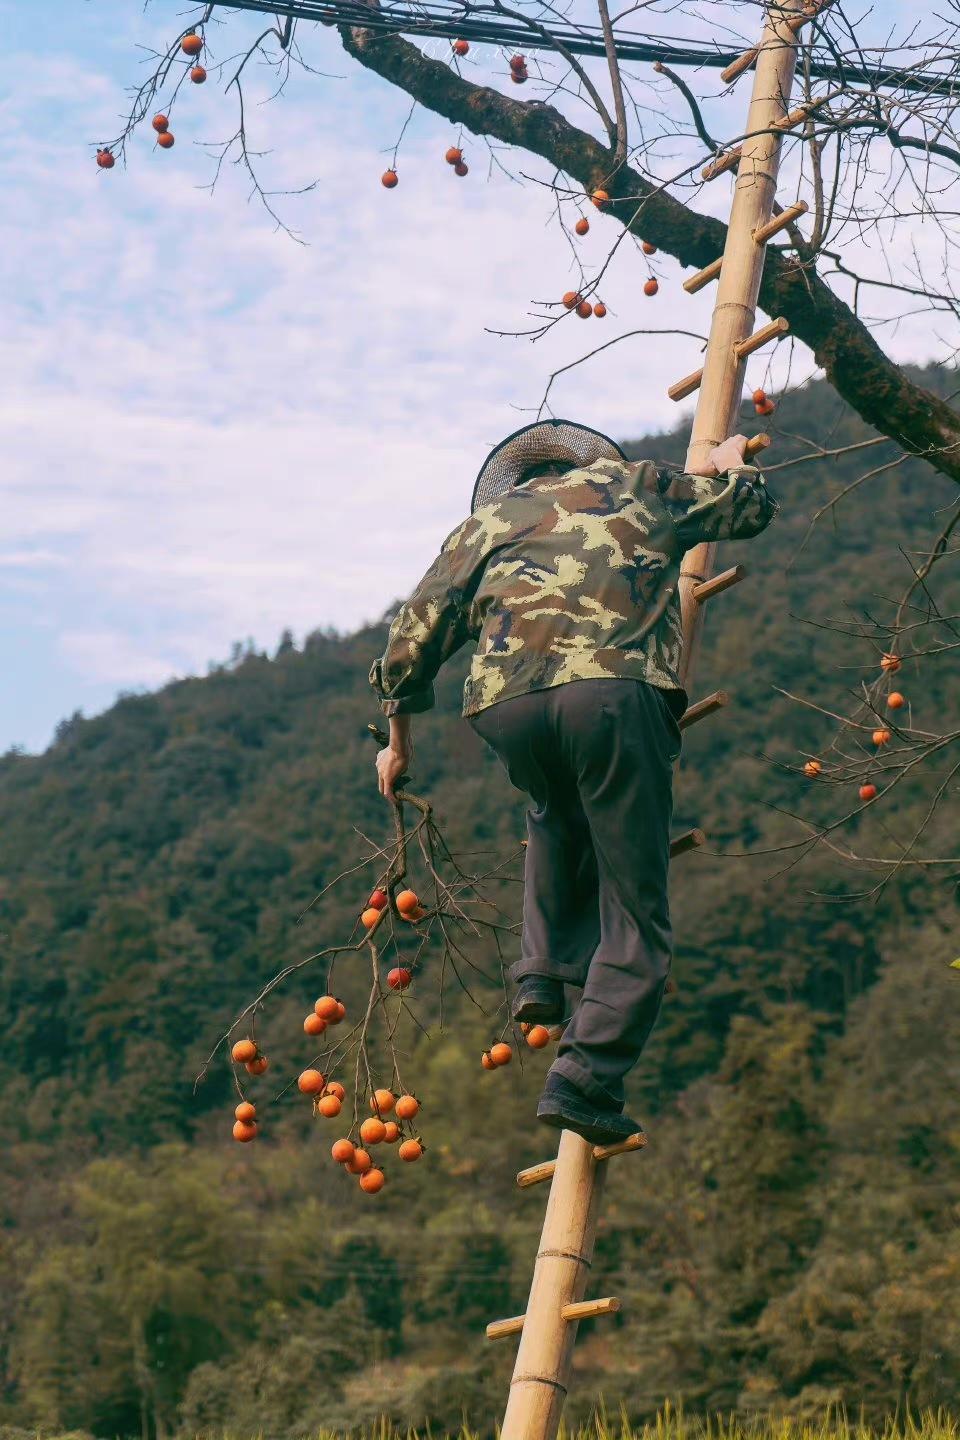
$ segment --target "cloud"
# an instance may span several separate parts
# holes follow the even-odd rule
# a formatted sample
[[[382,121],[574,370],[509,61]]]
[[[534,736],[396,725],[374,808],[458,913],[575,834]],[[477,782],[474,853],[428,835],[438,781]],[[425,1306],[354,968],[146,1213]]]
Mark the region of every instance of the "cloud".
[[[89,680],[121,686],[159,686],[183,673],[186,667],[173,657],[143,654],[132,640],[114,631],[85,631],[65,630],[59,638],[60,651],[70,665],[83,672]]]

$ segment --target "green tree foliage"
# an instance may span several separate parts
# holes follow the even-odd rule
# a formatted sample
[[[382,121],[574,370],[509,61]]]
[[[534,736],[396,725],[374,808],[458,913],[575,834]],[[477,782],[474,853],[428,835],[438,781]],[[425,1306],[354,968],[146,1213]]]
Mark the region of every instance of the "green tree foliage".
[[[331,1134],[295,1093],[269,1100],[308,1057],[300,1024],[320,981],[306,970],[275,998],[260,1022],[273,1066],[255,1094],[265,1122],[255,1146],[232,1144],[229,1067],[218,1063],[195,1092],[193,1079],[230,1019],[278,968],[350,933],[370,876],[359,874],[297,922],[307,903],[359,853],[356,831],[386,836],[389,816],[374,789],[367,670],[386,633],[379,624],[348,637],[318,630],[299,650],[286,634],[273,660],[246,646],[207,676],[121,700],[103,717],[65,721],[47,754],[0,759],[0,1066],[7,1143],[0,1201],[0,1423],[160,1440],[176,1431],[288,1437],[376,1419],[458,1428],[464,1410],[488,1433],[502,1404],[513,1347],[483,1340],[484,1322],[522,1310],[542,1214],[543,1190],[516,1191],[515,1170],[550,1154],[552,1139],[532,1121],[544,1058],[489,1075],[478,1067],[498,1000],[490,986],[448,1003],[442,1033],[428,978],[416,988],[428,1028],[404,1060],[422,1101],[426,1157],[414,1167],[391,1164],[384,1194],[369,1199],[328,1160]],[[673,884],[677,993],[669,998],[629,1098],[650,1129],[649,1149],[612,1166],[592,1285],[625,1300],[622,1315],[584,1325],[571,1416],[585,1415],[600,1391],[635,1417],[652,1416],[668,1394],[697,1407],[812,1414],[834,1399],[878,1417],[894,1408],[954,1401],[960,1382],[958,1310],[960,1187],[956,885],[933,868],[905,868],[870,903],[829,900],[863,879],[824,850],[791,869],[771,849],[799,836],[791,811],[820,819],[851,800],[796,774],[798,757],[825,744],[829,723],[773,687],[837,706],[877,656],[817,625],[898,587],[899,548],[923,550],[952,491],[915,461],[851,492],[834,527],[805,538],[810,514],[859,475],[860,451],[820,467],[790,467],[771,480],[785,511],[764,539],[722,558],[748,562],[751,580],[712,603],[694,697],[724,687],[733,704],[686,735],[676,801],[676,826],[702,825],[710,845],[677,863]],[[416,772],[456,849],[507,853],[521,835],[522,803],[457,712],[464,656],[442,680],[438,710],[420,722]],[[958,713],[956,667],[948,653],[903,668],[918,724]],[[910,834],[944,775],[916,773],[897,793],[897,810],[855,821],[857,843]],[[795,402],[795,431],[843,446],[867,437],[827,390],[815,385]],[[350,1007],[360,1004],[367,975],[344,968],[336,983]],[[669,459],[683,451],[680,432],[633,447]],[[956,797],[935,823],[955,850]],[[786,438],[778,461],[808,446]]]

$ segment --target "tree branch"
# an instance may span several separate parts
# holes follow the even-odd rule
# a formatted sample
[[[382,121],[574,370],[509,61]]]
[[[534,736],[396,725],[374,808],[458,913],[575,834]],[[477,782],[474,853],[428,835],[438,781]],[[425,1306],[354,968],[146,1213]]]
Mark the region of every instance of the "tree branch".
[[[648,181],[626,163],[616,169],[614,151],[565,119],[556,109],[541,102],[518,102],[488,87],[468,82],[446,65],[426,57],[410,42],[366,28],[339,26],[343,47],[360,63],[406,91],[431,110],[474,131],[532,151],[575,179],[589,191],[602,186],[611,195],[610,214],[639,235],[650,241],[685,265],[702,268],[723,252],[726,228],[721,222],[693,210]],[[960,484],[960,417],[934,393],[915,383],[884,353],[867,328],[817,274],[809,257],[794,258],[769,250],[759,300],[768,315],[788,318],[793,335],[808,345],[830,383],[864,421]]]

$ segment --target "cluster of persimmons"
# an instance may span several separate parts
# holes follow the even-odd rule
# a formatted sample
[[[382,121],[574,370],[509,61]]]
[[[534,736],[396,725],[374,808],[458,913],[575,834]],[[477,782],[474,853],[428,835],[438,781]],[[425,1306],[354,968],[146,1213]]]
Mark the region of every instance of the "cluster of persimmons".
[[[872,730],[872,743],[875,748],[875,754],[879,754],[892,740],[892,731],[885,726],[881,725]],[[893,675],[901,668],[901,658],[894,653],[884,653],[881,658],[880,667],[883,675]],[[888,710],[895,713],[903,709],[907,702],[903,692],[892,688],[886,695],[885,704]],[[823,774],[823,761],[813,756],[804,763],[803,772],[809,779],[815,779]],[[873,800],[878,792],[876,784],[871,779],[865,779],[859,786],[859,799],[865,803]]]
[[[171,149],[175,143],[175,137],[169,126],[169,117],[162,112],[153,116],[152,127],[157,137],[156,144],[163,149]],[[190,59],[196,60],[204,46],[203,38],[194,31],[183,36],[180,45],[181,52]],[[114,168],[116,157],[108,146],[98,149],[96,158],[99,168],[108,170]],[[202,64],[196,63],[190,67],[190,81],[195,84],[203,84],[207,78],[207,71]]]
[[[386,1178],[377,1147],[394,1145],[400,1161],[412,1164],[424,1155],[425,1145],[415,1125],[422,1104],[411,1091],[370,1084],[370,1094],[359,1084],[359,1067],[354,1123],[331,1144],[331,1157],[346,1173],[356,1176],[363,1192],[375,1195],[385,1186]],[[391,911],[402,920],[414,925],[429,915],[416,892],[408,887],[397,891],[391,899],[387,889],[375,888],[358,916],[370,942]],[[347,1101],[347,1091],[341,1081],[326,1073],[326,1061],[321,1059],[324,1069],[312,1065],[301,1072],[296,1083],[300,1093],[311,1098],[314,1116],[327,1122],[339,1118]],[[347,1019],[345,1003],[333,994],[321,995],[303,1021],[305,1035],[316,1038]],[[231,1048],[232,1061],[253,1076],[263,1075],[270,1063],[252,1034],[236,1040]],[[233,1138],[240,1143],[252,1142],[259,1133],[257,1106],[244,1095],[234,1109]],[[493,1071],[511,1063],[514,1047],[501,1037],[481,1054],[482,1068]],[[397,963],[384,975],[387,989],[400,994],[408,990],[414,978],[411,966]],[[554,1034],[545,1026],[524,1024],[519,1027],[530,1049],[545,1048]],[[359,1117],[369,1106],[370,1116]]]

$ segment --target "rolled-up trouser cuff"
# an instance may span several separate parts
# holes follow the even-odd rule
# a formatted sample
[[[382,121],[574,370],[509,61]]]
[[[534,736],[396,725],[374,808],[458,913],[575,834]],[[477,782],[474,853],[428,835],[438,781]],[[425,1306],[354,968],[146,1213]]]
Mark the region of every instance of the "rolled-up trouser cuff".
[[[510,974],[513,981],[518,983],[529,976],[535,975],[561,983],[581,987],[584,982],[585,965],[581,964],[569,964],[541,958],[522,957],[510,967]]]
[[[616,1099],[579,1064],[570,1055],[555,1059],[548,1074],[557,1074],[568,1080],[594,1102],[607,1109],[612,1109],[619,1113],[623,1112],[623,1102]]]

